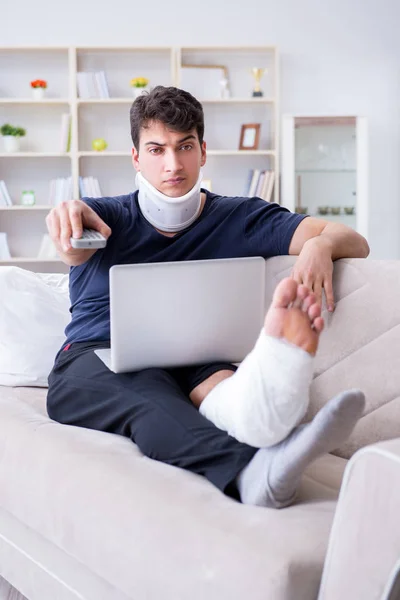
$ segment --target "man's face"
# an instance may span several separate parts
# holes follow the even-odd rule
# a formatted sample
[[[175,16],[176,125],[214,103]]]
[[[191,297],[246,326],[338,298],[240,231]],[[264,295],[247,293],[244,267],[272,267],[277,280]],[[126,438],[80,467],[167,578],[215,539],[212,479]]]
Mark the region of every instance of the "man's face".
[[[157,120],[148,124],[148,128],[142,128],[140,132],[139,152],[133,147],[132,152],[132,161],[136,170],[141,172],[145,179],[161,192],[170,197],[179,197],[187,193],[195,184],[198,178],[200,169],[206,162],[206,143],[200,145],[196,129],[186,133],[177,132],[169,129],[162,123]]]

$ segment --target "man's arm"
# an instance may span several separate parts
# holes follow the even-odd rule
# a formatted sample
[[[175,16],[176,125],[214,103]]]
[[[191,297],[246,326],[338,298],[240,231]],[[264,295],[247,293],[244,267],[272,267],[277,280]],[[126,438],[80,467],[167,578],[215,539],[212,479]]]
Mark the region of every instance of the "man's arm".
[[[322,289],[324,289],[329,312],[334,310],[334,301],[332,285],[333,261],[339,258],[366,258],[369,253],[369,247],[365,238],[350,228],[342,224],[333,223],[320,219],[308,217],[299,224],[292,238],[289,249],[289,254],[299,256],[293,269],[292,276],[296,281],[304,284],[315,292],[320,302],[322,298]]]
[[[305,243],[311,240],[318,243],[322,242],[331,248],[331,259],[335,260],[339,258],[366,258],[369,253],[369,247],[365,238],[347,226],[342,224],[329,222],[321,219],[309,217],[301,222],[297,228],[292,238],[289,250],[289,255],[299,255],[303,248]]]

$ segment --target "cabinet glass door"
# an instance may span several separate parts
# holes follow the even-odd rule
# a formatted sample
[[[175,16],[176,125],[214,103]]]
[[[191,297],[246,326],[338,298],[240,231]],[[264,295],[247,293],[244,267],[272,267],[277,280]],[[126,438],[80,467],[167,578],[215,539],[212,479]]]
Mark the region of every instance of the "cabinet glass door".
[[[352,116],[285,116],[283,122],[282,153],[282,204],[293,211],[343,223],[366,235],[368,210],[367,203],[367,140],[365,119]]]
[[[356,171],[356,119],[352,117],[317,118],[297,117],[294,122],[295,136],[296,211],[334,220],[344,216],[350,226],[355,227],[356,199],[357,192]]]

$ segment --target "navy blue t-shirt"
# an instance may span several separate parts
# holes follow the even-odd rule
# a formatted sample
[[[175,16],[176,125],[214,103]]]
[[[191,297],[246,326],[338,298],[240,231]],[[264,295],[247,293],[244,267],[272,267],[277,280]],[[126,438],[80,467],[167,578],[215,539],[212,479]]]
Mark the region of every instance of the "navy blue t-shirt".
[[[109,290],[109,270],[113,265],[123,264],[261,256],[265,258],[288,254],[289,246],[294,232],[304,215],[295,214],[275,203],[269,203],[259,198],[227,197],[207,192],[205,205],[199,218],[188,228],[172,237],[163,236],[143,217],[138,203],[137,192],[117,197],[91,198],[83,199],[112,230],[105,249],[100,249],[84,264],[70,268],[70,294],[72,319],[65,331],[67,338],[66,343],[86,341],[110,341]]]

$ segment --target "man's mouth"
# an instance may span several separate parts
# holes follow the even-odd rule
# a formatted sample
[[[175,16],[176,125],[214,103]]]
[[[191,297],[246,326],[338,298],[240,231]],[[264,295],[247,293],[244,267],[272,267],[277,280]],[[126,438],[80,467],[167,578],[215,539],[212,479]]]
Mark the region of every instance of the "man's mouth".
[[[174,178],[171,178],[167,180],[166,181],[167,184],[174,185],[178,184],[184,181],[184,178],[182,177],[178,177]]]

